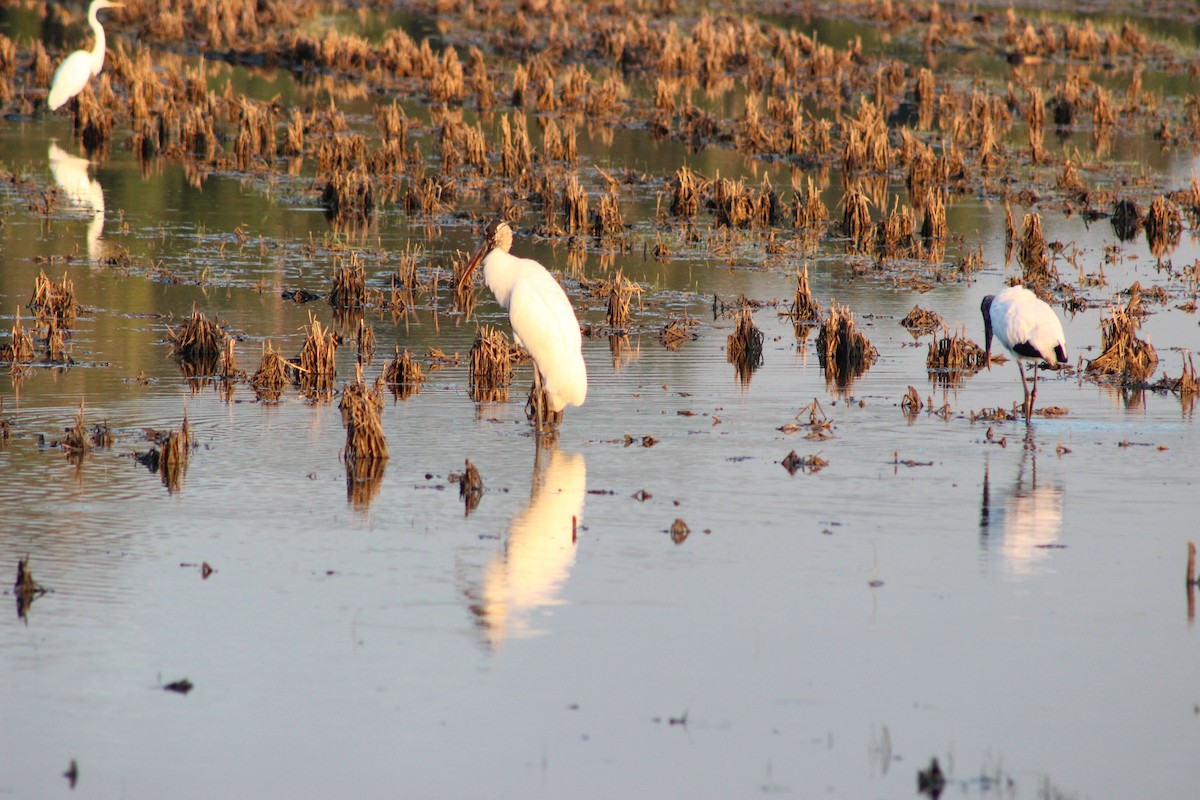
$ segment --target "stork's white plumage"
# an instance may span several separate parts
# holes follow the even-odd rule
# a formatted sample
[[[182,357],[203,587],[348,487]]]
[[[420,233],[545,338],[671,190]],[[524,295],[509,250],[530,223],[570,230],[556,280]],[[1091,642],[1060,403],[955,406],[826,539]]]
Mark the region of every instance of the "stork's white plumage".
[[[508,309],[515,342],[527,349],[535,364],[535,372],[544,386],[550,411],[558,415],[566,405],[579,406],[585,401],[588,384],[586,368],[582,353],[579,323],[566,293],[552,275],[538,262],[510,254],[514,234],[508,224],[498,220],[488,225],[481,243],[468,265],[467,276],[482,262],[484,279],[500,305]]]
[[[991,341],[994,335],[1015,359],[1021,376],[1024,393],[1024,411],[1027,422],[1031,416],[1037,390],[1037,365],[1043,361],[1054,368],[1066,362],[1065,337],[1061,323],[1051,307],[1026,288],[1018,285],[984,298],[981,305],[985,331],[985,355],[989,370]],[[1034,364],[1032,392],[1026,381],[1025,362]]]
[[[123,7],[124,3],[107,0],[92,0],[88,12],[88,22],[96,39],[91,50],[76,50],[66,57],[55,71],[47,99],[47,105],[52,110],[56,110],[83,89],[89,79],[100,74],[105,59],[106,45],[105,33],[97,17],[97,12],[102,9]]]

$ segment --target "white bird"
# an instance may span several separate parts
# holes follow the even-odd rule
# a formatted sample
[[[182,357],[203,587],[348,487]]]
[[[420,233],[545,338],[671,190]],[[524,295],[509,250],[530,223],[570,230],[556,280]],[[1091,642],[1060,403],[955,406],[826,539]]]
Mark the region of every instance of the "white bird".
[[[535,364],[535,382],[532,396],[536,423],[540,426],[547,421],[538,401],[543,385],[551,414],[557,419],[566,405],[581,406],[585,401],[588,384],[586,368],[582,354],[580,325],[566,293],[552,275],[538,262],[509,254],[514,235],[506,222],[497,220],[488,225],[481,243],[468,264],[463,280],[469,280],[474,269],[482,262],[484,280],[502,307],[507,308],[516,343],[528,351]]]
[[[92,0],[88,12],[88,22],[94,34],[95,42],[90,51],[80,49],[73,52],[64,59],[55,72],[47,99],[47,105],[52,110],[56,110],[81,91],[91,77],[99,75],[103,67],[106,51],[106,42],[105,33],[97,17],[98,10],[123,7],[124,3],[107,0]]]
[[[990,351],[993,334],[1013,356],[1020,371],[1024,393],[1024,411],[1027,422],[1031,416],[1037,390],[1037,365],[1043,361],[1055,368],[1066,361],[1065,337],[1061,323],[1050,306],[1024,287],[1017,284],[997,294],[985,296],[981,304],[985,333],[985,358],[990,371]],[[1032,362],[1034,367],[1032,392],[1026,381],[1024,362]]]

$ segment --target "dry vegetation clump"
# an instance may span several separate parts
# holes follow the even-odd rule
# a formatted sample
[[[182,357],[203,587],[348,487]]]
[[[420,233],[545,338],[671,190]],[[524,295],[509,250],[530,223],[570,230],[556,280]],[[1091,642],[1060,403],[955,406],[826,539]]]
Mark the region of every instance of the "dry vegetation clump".
[[[841,387],[846,387],[873,364],[878,356],[878,352],[858,329],[848,308],[832,301],[829,316],[820,330],[816,344],[820,365],[826,372],[827,381],[836,382]]]
[[[792,211],[792,221],[795,228],[805,233],[823,233],[828,226],[829,218],[829,212],[810,176],[807,182],[807,191],[802,194],[799,189],[795,190]]]
[[[875,227],[871,220],[869,198],[856,184],[846,194],[843,199],[844,210],[842,226],[842,234],[849,239],[848,249],[861,253],[870,253],[874,241]]]
[[[510,343],[503,331],[484,324],[479,329],[469,355],[469,395],[474,402],[507,402],[509,387],[512,381],[513,367],[518,358],[515,346]]]
[[[1041,216],[1036,213],[1028,213],[1024,218],[1022,235],[1017,243],[1017,257],[1023,268],[1024,284],[1032,289],[1036,287],[1044,288],[1049,284],[1058,282],[1058,275],[1049,258],[1048,247],[1044,237]]]
[[[1114,376],[1123,385],[1143,385],[1157,366],[1158,358],[1155,349],[1149,342],[1138,338],[1137,332],[1141,325],[1140,293],[1132,292],[1129,300],[1123,308],[1115,304],[1110,307],[1111,317],[1101,320],[1102,340],[1101,355],[1088,363],[1086,370],[1089,374]]]
[[[606,191],[601,195],[599,207],[593,218],[591,230],[594,237],[615,236],[624,232],[625,226],[620,207],[619,184],[614,180],[608,178]]]
[[[66,429],[65,436],[59,443],[68,456],[77,456],[96,448],[104,448],[111,447],[113,438],[106,422],[95,425],[89,430],[85,425],[85,404],[81,399],[74,426]]]
[[[11,369],[15,369],[32,361],[35,353],[33,339],[22,323],[19,307],[16,312],[16,317],[12,328],[9,342],[0,347],[0,362],[5,362],[11,364]]]
[[[265,342],[259,367],[249,380],[260,400],[266,402],[278,402],[281,398],[283,392],[291,382],[288,373],[296,368],[274,348],[270,342]]]
[[[154,450],[139,459],[154,471],[158,471],[163,484],[172,494],[181,488],[183,478],[187,470],[192,445],[188,420],[185,416],[180,429],[159,437],[160,450]]]
[[[800,471],[810,474],[815,474],[830,463],[817,454],[812,454],[802,457],[793,450],[782,460],[781,464],[789,473],[793,475]]]
[[[194,309],[187,321],[178,330],[168,326],[167,337],[173,358],[188,370],[189,376],[216,373],[221,358],[225,351],[229,337],[219,323],[210,319],[204,314]]]
[[[47,277],[43,271],[39,271],[39,275],[35,280],[34,294],[26,307],[34,311],[38,326],[47,324],[47,320],[52,320],[60,327],[70,328],[83,308],[75,299],[73,283],[66,273],[61,282],[56,283]]]
[[[563,202],[567,233],[572,235],[586,232],[588,228],[588,196],[579,179],[575,173],[571,173],[567,179]]]
[[[360,166],[348,171],[337,171],[330,177],[323,188],[320,200],[326,211],[326,216],[333,222],[369,222],[377,205],[385,199],[377,197],[377,190],[371,174],[365,166]]]
[[[454,477],[458,478],[460,497],[464,502],[464,516],[468,515],[477,508],[484,492],[484,485],[477,467],[466,458],[463,473]]]
[[[822,317],[821,307],[814,297],[811,290],[807,264],[802,271],[797,272],[797,285],[792,303],[786,315],[795,323],[810,323],[815,324],[820,322]]]
[[[763,364],[763,348],[764,334],[755,326],[751,308],[743,307],[736,311],[735,330],[727,337],[727,361],[734,364],[739,381],[743,386],[749,383],[754,371]]]
[[[427,378],[421,363],[413,359],[411,352],[406,349],[402,355],[397,344],[394,359],[384,366],[381,376],[384,385],[388,387],[396,399],[405,400],[420,391],[421,386]]]
[[[348,262],[340,259],[336,260],[332,280],[332,289],[327,299],[330,305],[336,309],[360,308],[367,304],[366,272],[365,266],[359,258],[357,253],[352,253]]]
[[[985,368],[987,364],[984,349],[967,337],[964,331],[960,331],[940,337],[929,345],[926,364],[928,371],[940,370],[952,373],[973,372]]]
[[[943,326],[943,320],[940,315],[934,312],[915,305],[901,321],[900,325],[914,332],[929,332]]]
[[[685,165],[677,169],[668,185],[671,197],[669,208],[670,216],[679,217],[694,217],[699,211],[702,198],[709,189],[710,181],[698,175]]]
[[[336,351],[340,341],[336,333],[324,327],[314,316],[310,314],[310,324],[306,326],[307,334],[298,358],[299,381],[302,393],[315,399],[326,399],[332,393],[336,379]]]
[[[1152,201],[1144,222],[1147,240],[1151,250],[1160,262],[1167,253],[1171,252],[1178,246],[1183,228],[1182,215],[1179,207],[1175,202],[1163,195],[1159,195]]]
[[[631,303],[635,296],[640,299],[644,290],[640,285],[626,278],[619,269],[612,282],[607,282],[607,294],[606,323],[609,328],[615,331],[624,331],[629,327],[631,319]]]
[[[659,339],[668,350],[676,351],[686,342],[697,338],[697,334],[692,330],[699,325],[698,321],[690,317],[684,312],[682,317],[669,319],[659,334]]]
[[[381,390],[367,385],[362,378],[362,368],[358,366],[355,381],[344,388],[339,406],[342,421],[347,433],[344,457],[348,472],[363,462],[387,460],[388,449],[381,422],[381,413],[384,405]]]

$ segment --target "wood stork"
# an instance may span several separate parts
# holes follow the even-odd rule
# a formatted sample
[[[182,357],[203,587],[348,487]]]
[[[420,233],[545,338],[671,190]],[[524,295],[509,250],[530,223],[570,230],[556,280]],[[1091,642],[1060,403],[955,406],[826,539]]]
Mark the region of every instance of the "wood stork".
[[[52,110],[56,110],[82,90],[90,78],[99,75],[103,67],[106,51],[106,40],[105,33],[97,17],[97,13],[102,9],[123,7],[124,3],[107,0],[92,0],[88,12],[88,22],[94,34],[95,41],[90,51],[81,49],[73,52],[64,59],[55,72],[47,99],[47,105]]]
[[[529,352],[535,364],[535,380],[531,400],[536,424],[540,430],[544,424],[561,421],[561,412],[566,405],[581,406],[585,400],[588,386],[586,367],[582,354],[580,326],[566,293],[552,275],[537,261],[510,255],[514,232],[506,222],[497,219],[487,226],[482,240],[463,274],[466,281],[482,261],[484,280],[500,305],[508,310],[515,341]],[[540,401],[543,387],[549,408],[542,409]]]
[[[1037,390],[1037,365],[1043,361],[1054,367],[1066,362],[1065,337],[1061,323],[1050,306],[1025,287],[1017,284],[997,294],[985,296],[981,304],[985,334],[985,358],[990,371],[990,351],[993,334],[1015,359],[1020,373],[1025,397],[1023,406],[1027,423],[1031,416]],[[1033,363],[1032,391],[1026,381],[1025,362]]]

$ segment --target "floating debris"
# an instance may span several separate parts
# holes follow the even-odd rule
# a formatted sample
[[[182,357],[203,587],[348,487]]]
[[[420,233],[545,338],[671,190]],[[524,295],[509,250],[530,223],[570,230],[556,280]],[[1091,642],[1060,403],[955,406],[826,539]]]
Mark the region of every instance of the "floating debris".
[[[28,556],[18,560],[16,580],[14,584],[14,594],[16,598],[18,618],[26,621],[28,612],[34,600],[46,593],[46,590],[33,579]]]
[[[69,788],[73,790],[76,786],[79,775],[79,771],[76,759],[71,759],[68,769],[63,773],[63,777],[67,779],[69,784]]]
[[[828,461],[822,458],[817,454],[801,457],[797,454],[795,450],[791,450],[781,463],[784,468],[792,475],[799,471],[803,471],[810,474],[814,474],[820,471],[823,467],[828,466]]]
[[[458,477],[460,497],[464,502],[464,516],[468,515],[477,508],[484,492],[484,487],[479,470],[466,458],[464,472]]]
[[[941,770],[936,757],[934,757],[929,767],[918,772],[917,780],[919,793],[927,796],[934,800],[938,800],[945,787],[945,778]]]
[[[680,545],[687,539],[691,532],[689,526],[680,518],[676,518],[670,528],[669,533],[672,540],[676,545]]]
[[[186,695],[194,688],[194,684],[187,677],[161,686],[164,690]]]
[[[698,338],[698,334],[692,330],[700,324],[696,319],[689,317],[685,311],[681,317],[669,319],[659,334],[659,339],[668,350],[674,351],[679,349],[683,343]]]

